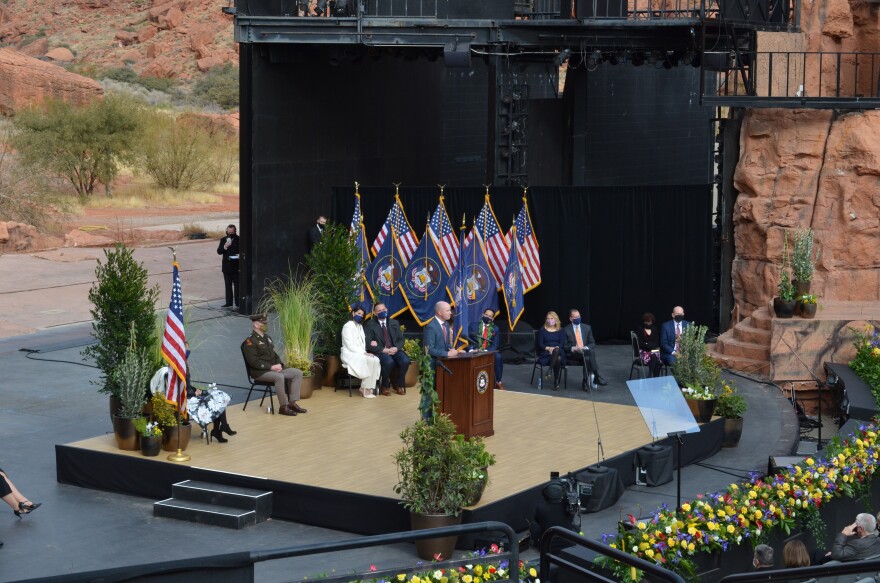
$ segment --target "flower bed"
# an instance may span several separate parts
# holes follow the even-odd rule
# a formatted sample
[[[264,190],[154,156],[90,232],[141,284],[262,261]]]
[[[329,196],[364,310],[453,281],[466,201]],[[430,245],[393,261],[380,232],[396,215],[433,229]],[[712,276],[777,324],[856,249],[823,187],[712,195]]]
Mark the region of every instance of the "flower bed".
[[[380,573],[376,565],[371,565],[370,572],[376,572],[377,577],[353,579],[348,583],[482,583],[501,580],[506,580],[510,578],[510,566],[508,561],[492,558],[503,550],[494,543],[489,549],[476,552],[471,556],[472,561],[462,565],[431,569],[431,565],[425,565],[425,570],[414,573],[402,573],[390,574],[386,571]],[[540,583],[537,568],[520,560],[518,566],[519,580],[525,583]],[[319,582],[320,577],[314,579]],[[443,559],[438,556],[437,560]]]
[[[864,334],[854,330],[856,337],[854,343],[856,350],[856,355],[849,364],[854,373],[870,386],[876,402],[880,405],[880,333],[876,328],[869,326]]]
[[[825,450],[825,457],[807,458],[803,464],[789,467],[776,476],[730,485],[726,491],[703,495],[676,511],[664,506],[653,513],[651,520],[638,522],[631,520],[636,526],[632,530],[620,529],[616,535],[603,535],[603,541],[613,547],[657,563],[686,577],[693,576],[696,569],[694,558],[699,553],[711,553],[728,550],[729,546],[748,542],[754,545],[763,541],[771,532],[778,531],[788,534],[798,527],[804,527],[816,534],[823,526],[817,510],[826,502],[837,497],[857,497],[867,490],[878,463],[878,427],[872,424],[864,426],[843,442],[835,438]],[[599,563],[608,568],[622,581],[639,581],[642,577],[642,572],[608,559],[598,559]]]

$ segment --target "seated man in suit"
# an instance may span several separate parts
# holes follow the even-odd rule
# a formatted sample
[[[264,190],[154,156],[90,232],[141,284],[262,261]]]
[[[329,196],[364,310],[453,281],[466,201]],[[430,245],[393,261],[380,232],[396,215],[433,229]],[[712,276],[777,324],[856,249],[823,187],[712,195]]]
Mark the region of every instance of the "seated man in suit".
[[[438,357],[455,357],[460,352],[453,347],[454,343],[453,331],[449,321],[452,314],[450,303],[443,301],[439,301],[435,304],[434,311],[434,318],[424,327],[423,344],[427,349],[429,355],[436,359]]]
[[[494,366],[495,374],[495,387],[501,390],[505,390],[502,382],[503,368],[503,361],[499,349],[499,328],[493,323],[495,312],[491,309],[486,309],[482,316],[481,321],[470,323],[468,333],[469,350],[483,350],[494,351],[495,362]]]
[[[373,312],[374,318],[368,321],[365,327],[367,351],[379,357],[381,372],[380,391],[382,396],[389,396],[391,387],[397,395],[405,395],[405,376],[410,364],[410,358],[403,352],[404,339],[399,322],[388,317],[387,307],[380,302],[374,308]],[[392,383],[391,375],[392,369],[396,366],[398,370],[396,377]]]
[[[571,308],[569,318],[571,323],[564,328],[568,350],[568,357],[583,362],[585,368],[582,388],[586,389],[589,377],[588,372],[593,372],[595,382],[599,385],[607,385],[607,382],[599,373],[595,352],[595,341],[590,326],[582,322],[579,310]],[[597,388],[595,384],[590,388]]]
[[[673,308],[672,316],[672,320],[666,322],[661,326],[660,341],[660,357],[663,362],[668,365],[674,365],[676,361],[676,357],[679,347],[679,338],[683,330],[687,327],[691,325],[691,322],[684,319],[684,310],[680,305]]]
[[[863,560],[880,554],[880,539],[877,532],[877,523],[875,517],[866,513],[861,513],[856,516],[855,522],[844,527],[841,532],[836,535],[829,555],[831,560],[850,561]]]

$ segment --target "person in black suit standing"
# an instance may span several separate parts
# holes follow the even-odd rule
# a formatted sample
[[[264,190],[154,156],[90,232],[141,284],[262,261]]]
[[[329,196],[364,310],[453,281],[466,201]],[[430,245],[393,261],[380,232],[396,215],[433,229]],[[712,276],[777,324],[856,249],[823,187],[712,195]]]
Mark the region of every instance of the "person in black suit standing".
[[[679,338],[684,329],[691,325],[691,322],[684,319],[684,309],[680,306],[675,306],[672,313],[672,320],[665,322],[662,326],[660,336],[660,356],[662,361],[668,365],[674,365],[679,348]]]
[[[365,325],[366,343],[366,350],[379,358],[381,371],[380,392],[382,396],[390,396],[391,393],[389,389],[393,388],[394,394],[405,395],[405,376],[410,364],[410,360],[403,350],[404,338],[398,321],[388,317],[388,309],[384,304],[380,303],[374,307],[372,319]],[[392,383],[391,375],[392,369],[396,366],[398,370],[396,377]]]
[[[226,236],[221,239],[218,246],[217,253],[222,256],[221,269],[224,277],[225,289],[225,303],[222,307],[226,308],[234,306],[235,308],[239,307],[238,291],[239,289],[239,237],[237,234],[235,225],[230,224],[226,229]]]
[[[585,367],[584,381],[581,388],[587,389],[588,375],[587,366],[594,375],[594,383],[590,388],[597,388],[595,384],[606,386],[607,382],[599,373],[595,350],[595,342],[591,327],[582,321],[579,310],[571,308],[569,318],[570,324],[565,327],[566,345],[570,352],[569,357],[583,362]]]
[[[310,228],[307,234],[306,249],[306,254],[310,253],[321,237],[327,221],[326,217],[320,216],[316,219],[316,224]]]

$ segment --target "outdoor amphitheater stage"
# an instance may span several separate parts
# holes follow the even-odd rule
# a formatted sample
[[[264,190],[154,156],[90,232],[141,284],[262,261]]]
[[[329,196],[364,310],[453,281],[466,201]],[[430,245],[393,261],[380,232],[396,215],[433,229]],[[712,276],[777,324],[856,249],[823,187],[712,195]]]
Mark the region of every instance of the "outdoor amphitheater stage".
[[[366,399],[326,387],[300,403],[310,412],[293,417],[271,415],[254,400],[245,411],[240,403],[226,410],[231,426],[239,433],[226,443],[205,444],[196,427],[187,451],[192,460],[183,464],[166,461],[166,451],[155,459],[117,449],[112,433],[56,447],[57,480],[62,483],[161,500],[170,496],[172,483],[190,479],[273,491],[273,518],[362,534],[377,534],[410,529],[408,515],[393,490],[398,478],[392,456],[401,447],[400,432],[418,419],[419,391],[410,389],[406,395]],[[517,531],[525,530],[541,488],[551,471],[576,472],[598,461],[597,425],[590,400],[564,398],[566,392],[544,395],[495,390],[494,436],[486,438],[487,449],[496,455],[497,463],[490,468],[490,481],[478,505],[465,509],[463,522],[496,520],[508,523]],[[595,403],[607,466],[616,467],[626,487],[634,482],[633,453],[652,439],[636,406]],[[702,432],[683,436],[682,461],[684,465],[709,457],[720,449],[723,424],[717,419],[702,426]]]

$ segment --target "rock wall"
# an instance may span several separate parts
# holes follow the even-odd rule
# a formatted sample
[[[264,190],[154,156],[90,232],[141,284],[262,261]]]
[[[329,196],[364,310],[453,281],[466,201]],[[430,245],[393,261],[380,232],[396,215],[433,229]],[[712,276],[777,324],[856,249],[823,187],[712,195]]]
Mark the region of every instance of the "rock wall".
[[[738,194],[734,211],[735,258],[733,264],[733,293],[740,316],[746,316],[776,295],[780,272],[783,231],[807,226],[815,230],[816,270],[811,290],[828,300],[860,301],[880,300],[880,128],[880,111],[843,113],[824,110],[755,109],[746,112],[740,135],[740,158],[733,180]],[[832,52],[880,52],[880,11],[877,6],[855,0],[803,0],[801,17],[805,50]],[[828,83],[835,82],[836,58],[807,63],[806,95],[831,89]],[[857,80],[854,67],[843,67],[842,83],[854,84],[865,91],[878,82],[876,67],[860,66]]]
[[[84,104],[101,97],[103,93],[101,85],[92,79],[72,73],[59,66],[33,58],[12,49],[0,48],[0,115],[11,116],[16,110],[49,98],[61,99],[70,103]]]

